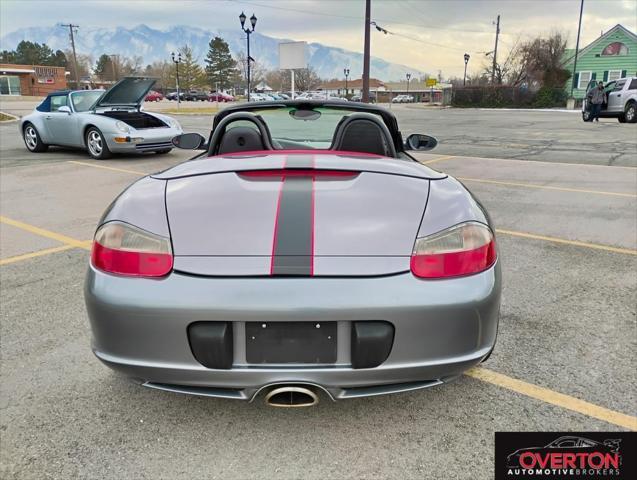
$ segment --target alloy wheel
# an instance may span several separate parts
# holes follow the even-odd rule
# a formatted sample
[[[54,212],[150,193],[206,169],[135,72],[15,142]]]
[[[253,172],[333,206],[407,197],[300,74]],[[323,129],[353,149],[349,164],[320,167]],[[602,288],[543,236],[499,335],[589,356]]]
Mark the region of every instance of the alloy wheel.
[[[29,125],[25,130],[24,134],[24,138],[27,146],[29,150],[33,150],[36,148],[38,141],[37,133],[33,126]]]
[[[100,156],[103,150],[102,138],[100,134],[95,130],[91,130],[88,135],[88,146],[90,153],[94,156]]]

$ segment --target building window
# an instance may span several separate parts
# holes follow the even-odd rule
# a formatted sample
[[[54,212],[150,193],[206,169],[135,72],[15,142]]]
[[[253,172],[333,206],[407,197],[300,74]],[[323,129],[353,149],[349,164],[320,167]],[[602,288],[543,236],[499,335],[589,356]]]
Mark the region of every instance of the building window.
[[[14,76],[2,75],[0,78],[0,95],[21,95],[20,84],[20,79],[18,76]]]
[[[611,56],[628,55],[629,51],[627,46],[623,43],[619,42],[613,42],[605,47],[601,54],[603,56]]]
[[[590,71],[582,71],[584,72],[579,72],[578,84],[577,88],[579,89],[583,89],[587,88],[592,76],[592,72]]]
[[[608,81],[613,81],[622,78],[622,71],[620,70],[609,70],[608,75]]]

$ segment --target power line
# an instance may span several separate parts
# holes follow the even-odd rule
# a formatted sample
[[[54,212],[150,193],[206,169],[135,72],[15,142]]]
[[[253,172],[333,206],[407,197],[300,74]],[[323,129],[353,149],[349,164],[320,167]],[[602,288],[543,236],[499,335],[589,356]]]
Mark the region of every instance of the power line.
[[[364,19],[360,16],[336,14],[285,7],[276,6],[268,4],[264,4],[256,2],[241,0],[224,0],[232,3],[245,4],[247,5],[284,11],[303,13],[310,15],[349,19],[359,21]],[[389,24],[404,25],[422,28],[423,27],[439,30],[448,31],[454,31],[464,33],[470,33],[485,34],[489,33],[488,31],[478,30],[469,30],[461,28],[456,28],[444,27],[436,25],[421,23],[411,23],[398,20],[374,17],[373,20]],[[413,13],[414,9],[410,8],[410,13]]]
[[[464,52],[468,50],[460,48],[448,46],[443,44],[427,41],[411,36],[400,33],[393,31],[388,30],[382,27],[374,21],[370,23],[376,28],[376,29],[382,33],[404,38],[421,43],[442,48],[444,48]],[[478,52],[471,52],[474,53],[480,53]]]

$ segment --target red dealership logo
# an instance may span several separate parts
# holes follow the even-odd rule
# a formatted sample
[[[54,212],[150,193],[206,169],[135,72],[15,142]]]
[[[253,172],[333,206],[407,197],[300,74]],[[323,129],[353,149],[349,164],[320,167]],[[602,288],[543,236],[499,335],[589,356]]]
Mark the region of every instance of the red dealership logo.
[[[504,432],[496,432],[496,479],[510,479],[531,477],[549,479],[610,478],[618,479],[633,478],[634,464],[626,465],[630,449],[634,449],[634,436],[629,437],[630,443],[625,436],[630,435],[624,432],[601,434],[597,433],[583,434],[546,434],[531,432],[526,433]]]

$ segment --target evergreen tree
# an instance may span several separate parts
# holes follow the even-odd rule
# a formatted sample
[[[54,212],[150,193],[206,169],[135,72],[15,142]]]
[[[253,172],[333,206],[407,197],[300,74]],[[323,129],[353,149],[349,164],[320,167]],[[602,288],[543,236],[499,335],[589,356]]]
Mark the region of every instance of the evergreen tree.
[[[113,76],[113,65],[110,57],[106,54],[102,54],[98,59],[94,68],[93,67],[93,72],[99,79],[105,80],[107,76]]]
[[[22,41],[17,46],[14,52],[5,50],[0,54],[0,60],[4,63],[31,65],[66,66],[66,56],[60,49],[55,52],[45,44],[40,44],[36,42]]]
[[[233,87],[236,82],[238,74],[237,63],[231,56],[228,45],[221,37],[214,37],[209,43],[209,49],[205,61],[207,65],[205,69],[206,76],[208,83],[213,90],[217,89],[224,90]]]

